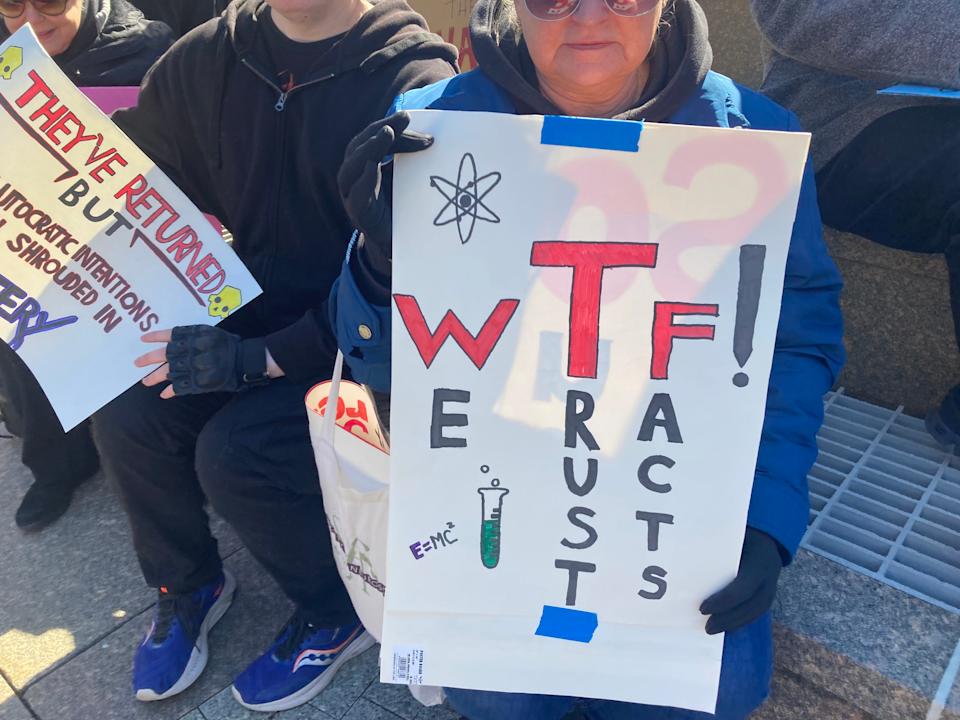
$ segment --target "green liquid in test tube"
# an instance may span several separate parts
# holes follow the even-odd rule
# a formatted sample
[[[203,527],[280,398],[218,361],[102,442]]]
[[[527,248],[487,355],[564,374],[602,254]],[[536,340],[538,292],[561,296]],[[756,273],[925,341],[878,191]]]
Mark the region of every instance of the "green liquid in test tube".
[[[495,568],[499,564],[501,541],[501,517],[503,497],[510,491],[499,487],[500,479],[493,479],[490,487],[477,489],[482,501],[481,548],[481,558],[484,566],[489,569]]]

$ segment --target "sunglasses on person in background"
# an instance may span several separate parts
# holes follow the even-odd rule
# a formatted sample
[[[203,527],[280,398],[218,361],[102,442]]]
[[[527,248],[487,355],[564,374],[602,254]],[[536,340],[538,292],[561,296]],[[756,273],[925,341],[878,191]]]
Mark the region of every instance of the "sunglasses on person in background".
[[[58,16],[65,12],[69,0],[0,0],[0,16],[10,19],[14,19],[19,17],[24,13],[27,1],[40,13],[47,16]]]
[[[531,15],[540,20],[547,21],[561,20],[572,16],[580,6],[582,0],[524,0],[526,6]],[[655,10],[661,0],[603,0],[610,12],[623,17],[637,17],[648,14]]]

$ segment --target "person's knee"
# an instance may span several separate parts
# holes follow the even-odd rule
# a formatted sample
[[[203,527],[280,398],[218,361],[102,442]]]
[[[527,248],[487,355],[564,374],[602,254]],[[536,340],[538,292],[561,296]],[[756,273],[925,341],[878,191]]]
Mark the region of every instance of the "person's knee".
[[[272,440],[265,425],[251,426],[242,408],[234,404],[229,404],[207,421],[197,439],[194,464],[198,479],[208,499],[221,514],[228,515],[231,500],[239,497],[254,498],[268,482],[269,470],[280,470],[271,465],[270,458],[263,457],[262,448]]]
[[[252,392],[239,394],[208,420],[197,442],[195,468],[201,484],[216,508],[218,498],[254,498],[273,497],[277,494],[320,495],[319,481],[303,399],[306,388],[293,385],[279,385]]]
[[[127,451],[135,447],[158,442],[163,430],[163,421],[153,410],[154,404],[159,401],[154,392],[138,383],[98,411],[93,417],[92,427],[95,444],[102,455],[111,456],[116,452]]]

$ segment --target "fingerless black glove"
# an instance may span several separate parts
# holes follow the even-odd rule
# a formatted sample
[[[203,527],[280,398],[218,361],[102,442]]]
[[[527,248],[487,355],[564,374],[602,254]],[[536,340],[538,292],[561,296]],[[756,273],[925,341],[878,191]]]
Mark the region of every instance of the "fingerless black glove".
[[[233,392],[267,382],[265,340],[261,338],[245,339],[214,326],[195,325],[174,328],[166,352],[169,367],[168,376],[176,395],[184,395],[214,392]]]

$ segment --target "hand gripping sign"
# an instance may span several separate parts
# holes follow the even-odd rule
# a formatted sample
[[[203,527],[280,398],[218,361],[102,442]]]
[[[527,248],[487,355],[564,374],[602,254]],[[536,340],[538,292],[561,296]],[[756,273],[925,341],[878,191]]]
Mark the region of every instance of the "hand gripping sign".
[[[414,113],[413,127],[437,137],[430,150],[395,158],[392,449],[387,591],[381,670],[383,681],[516,692],[574,695],[714,711],[724,638],[706,635],[699,604],[736,575],[758,450],[787,255],[809,139],[808,135],[576,119],[426,111]],[[458,541],[426,554],[411,551],[423,537],[450,523]]]
[[[132,363],[145,350],[139,336],[150,330],[190,324],[215,324],[262,292],[254,279],[206,219],[178,188],[75,87],[42,49],[28,25],[0,44],[0,134],[4,144],[0,178],[0,338],[26,362],[44,390],[67,431],[139,380],[145,374]]]

